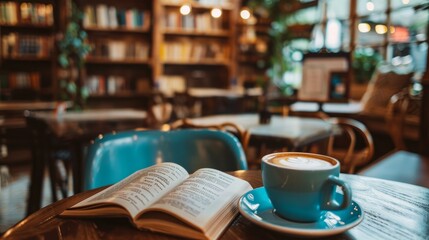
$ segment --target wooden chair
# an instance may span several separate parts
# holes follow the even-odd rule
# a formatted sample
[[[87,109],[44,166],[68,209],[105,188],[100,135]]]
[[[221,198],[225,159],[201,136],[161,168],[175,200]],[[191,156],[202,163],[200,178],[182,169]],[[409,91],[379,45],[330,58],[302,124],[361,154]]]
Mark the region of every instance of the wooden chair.
[[[373,156],[374,152],[374,146],[372,137],[369,131],[364,124],[353,119],[345,118],[328,118],[326,121],[339,126],[342,130],[341,134],[332,136],[329,141],[328,146],[327,155],[334,157],[341,162],[341,172],[350,173],[356,173],[356,168],[361,167],[369,163]]]
[[[150,100],[148,114],[149,114],[147,125],[150,127],[154,128],[158,128],[164,124],[170,121],[173,110],[173,106],[172,105],[164,94],[160,92],[157,92],[153,93]]]
[[[259,168],[260,162],[257,162],[254,158],[249,156],[248,148],[250,139],[250,132],[246,131],[239,126],[233,123],[229,122],[225,122],[221,124],[215,125],[203,125],[193,124],[190,120],[185,118],[186,119],[180,119],[175,121],[169,125],[169,130],[182,129],[211,129],[225,131],[232,133],[238,139],[241,144],[244,151],[247,157],[247,162],[250,168]]]
[[[395,146],[396,150],[409,150],[410,145],[406,144],[407,140],[418,141],[419,135],[419,127],[420,117],[419,117],[421,106],[421,94],[416,94],[414,95],[410,93],[408,88],[407,88],[395,94],[391,97],[387,108],[386,121],[388,125],[389,133],[392,139]]]
[[[197,99],[193,97],[187,92],[175,92],[172,100],[173,108],[173,119],[176,120],[180,119],[197,117],[201,116],[202,112],[202,102]]]
[[[222,131],[216,131],[208,129],[182,129],[174,131],[146,130],[148,131],[133,130],[109,134],[105,134],[102,138],[97,138],[89,147],[86,159],[85,176],[85,190],[91,189],[115,183],[119,181],[140,169],[162,162],[173,162],[181,164],[190,174],[198,169],[208,167],[224,171],[247,170],[247,165],[246,158],[243,150],[238,140],[230,134]]]
[[[389,132],[395,146],[394,150],[381,157],[359,172],[360,175],[374,177],[407,183],[427,187],[429,186],[429,178],[428,176],[429,166],[427,157],[412,152],[417,150],[419,138],[421,121],[420,116],[422,108],[422,93],[413,94],[407,86],[406,88],[392,96],[387,107],[386,120]]]

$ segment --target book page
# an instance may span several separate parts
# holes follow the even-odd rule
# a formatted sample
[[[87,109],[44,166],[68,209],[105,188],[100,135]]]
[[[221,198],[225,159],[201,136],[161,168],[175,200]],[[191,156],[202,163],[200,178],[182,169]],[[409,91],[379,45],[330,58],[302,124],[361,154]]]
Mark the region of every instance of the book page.
[[[129,212],[131,217],[134,218],[138,213],[152,204],[174,188],[189,176],[186,170],[178,164],[172,163],[162,163],[136,172],[120,182],[81,202],[73,206],[72,208],[81,208],[98,204],[115,203],[124,207]]]
[[[182,220],[205,231],[211,227],[216,226],[221,228],[227,225],[233,218],[237,212],[232,212],[232,210],[237,204],[238,198],[251,189],[250,183],[217,170],[204,168],[197,171],[172,191],[166,195],[148,209],[148,211],[155,210],[159,210],[180,218]],[[220,220],[224,226],[218,226]],[[140,217],[144,218],[144,214]]]

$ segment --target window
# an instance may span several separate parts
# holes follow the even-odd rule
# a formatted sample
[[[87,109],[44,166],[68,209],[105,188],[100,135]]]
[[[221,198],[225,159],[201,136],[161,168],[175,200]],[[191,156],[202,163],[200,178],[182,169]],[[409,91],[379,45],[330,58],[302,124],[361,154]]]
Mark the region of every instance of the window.
[[[429,4],[428,0],[357,0],[356,11],[356,16],[354,20],[356,37],[352,43],[352,49],[357,50],[368,48],[374,49],[373,53],[378,53],[389,63],[397,67],[402,67],[406,70],[421,73],[425,71],[427,50],[427,26],[429,18],[428,8]]]

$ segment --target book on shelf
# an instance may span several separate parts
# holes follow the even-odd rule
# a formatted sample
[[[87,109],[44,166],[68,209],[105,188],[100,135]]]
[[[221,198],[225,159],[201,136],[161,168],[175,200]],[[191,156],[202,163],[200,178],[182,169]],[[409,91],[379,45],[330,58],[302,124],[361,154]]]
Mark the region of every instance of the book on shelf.
[[[105,28],[109,26],[109,22],[108,9],[107,5],[103,4],[98,4],[96,7],[96,23],[98,27]]]
[[[6,74],[5,74],[3,82],[2,81],[3,88],[17,89],[20,88],[20,89],[25,88],[29,88],[37,90],[41,88],[40,87],[41,76],[39,72],[10,72]]]
[[[101,58],[106,58],[113,60],[147,60],[149,57],[149,43],[142,41],[110,40],[106,40],[97,40],[90,43],[93,45],[93,49],[89,55],[90,57]]]
[[[89,95],[104,95],[106,92],[105,80],[104,76],[100,75],[91,75],[86,78],[85,83],[86,88],[88,89]]]
[[[113,28],[117,28],[118,26],[117,14],[116,7],[112,6],[110,6],[108,10],[108,20],[109,26]]]
[[[215,169],[205,168],[200,169],[189,175],[187,171],[179,165],[174,163],[161,163],[138,171],[121,181],[65,210],[60,216],[69,217],[128,217],[137,228],[183,237],[198,239],[217,239],[238,214],[238,200],[246,192],[252,189],[249,183],[245,181]]]
[[[178,75],[164,75],[159,78],[157,85],[160,91],[167,96],[173,96],[175,92],[185,92],[186,90],[186,80],[184,76]]]
[[[46,25],[50,26],[52,25],[54,21],[53,12],[53,8],[52,4],[34,3],[26,2],[24,2],[20,4],[20,22],[23,23]]]
[[[18,7],[16,2],[12,2],[11,1],[7,2],[0,2],[0,23],[3,24],[9,24],[13,25],[18,23]]]
[[[218,31],[222,30],[222,18],[213,18],[209,12],[203,13],[183,15],[176,10],[170,10],[165,13],[164,19],[164,27],[168,30],[190,30],[198,32],[209,32]]]
[[[52,37],[46,36],[29,35],[23,34],[11,33],[6,35],[2,36],[2,55],[5,57],[24,57],[28,56],[37,57],[49,57],[51,54],[53,43]]]
[[[115,94],[122,93],[129,91],[129,88],[127,84],[127,80],[122,76],[110,75],[106,76],[100,75],[91,75],[86,78],[85,82],[85,86],[86,86],[90,95],[103,95],[107,93],[107,94],[111,95]]]
[[[94,6],[88,5],[84,7],[83,27],[88,28],[92,27],[105,28],[115,28],[142,29],[149,29],[151,22],[151,16],[150,11],[146,10],[142,10],[135,8],[131,8],[125,9],[121,8],[117,8],[114,6],[109,6],[105,4],[98,4]]]
[[[111,75],[107,77],[107,93],[111,95],[115,94],[120,93],[126,92],[129,88],[127,88],[126,81],[124,77],[120,76],[113,76]]]
[[[217,41],[201,41],[195,40],[191,41],[188,39],[179,39],[179,38],[173,41],[166,41],[161,44],[161,51],[160,55],[162,60],[167,61],[177,61],[184,62],[188,61],[211,60],[216,60],[220,61],[228,59],[229,55],[229,50],[228,46]]]
[[[24,24],[45,25],[49,26],[53,25],[54,20],[53,13],[53,4],[36,3],[26,2],[21,2],[18,7],[18,3],[10,1],[8,2],[0,2],[0,24],[9,24],[14,25],[20,23]]]

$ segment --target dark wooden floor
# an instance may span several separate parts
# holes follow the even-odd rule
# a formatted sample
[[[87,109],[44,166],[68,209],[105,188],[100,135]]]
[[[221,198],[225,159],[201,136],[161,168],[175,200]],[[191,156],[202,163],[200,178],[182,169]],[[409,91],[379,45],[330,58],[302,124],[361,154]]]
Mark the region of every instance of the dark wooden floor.
[[[2,181],[6,178],[1,178],[2,182],[0,185],[0,233],[2,233],[25,217],[26,205],[26,201],[28,193],[28,186],[30,177],[31,165],[26,163],[7,167],[9,174],[8,182]],[[51,192],[49,186],[49,179],[46,174],[44,186],[44,192],[42,201],[42,205],[45,206],[51,203]],[[5,173],[5,169],[3,165],[3,174]]]

